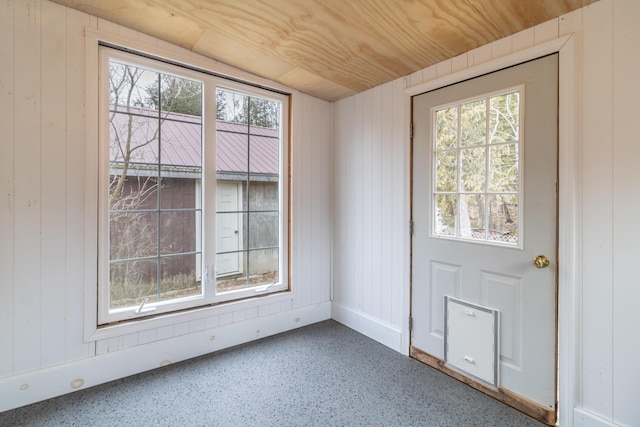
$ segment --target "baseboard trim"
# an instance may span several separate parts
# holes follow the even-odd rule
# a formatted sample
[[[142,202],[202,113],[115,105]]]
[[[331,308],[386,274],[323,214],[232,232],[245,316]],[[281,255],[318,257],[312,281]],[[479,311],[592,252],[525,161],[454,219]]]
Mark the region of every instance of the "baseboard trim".
[[[501,389],[495,389],[464,375],[459,372],[445,366],[443,361],[411,345],[410,350],[410,356],[448,375],[469,386],[490,396],[497,400],[502,402],[537,420],[550,426],[555,425],[557,418],[556,412],[541,406],[521,396],[507,390]]]
[[[121,350],[49,368],[10,377],[0,381],[0,412],[12,409],[104,383],[231,347],[326,320],[331,319],[331,302],[316,305],[243,321],[180,336],[165,340]]]
[[[384,345],[398,352],[402,353],[402,331],[397,329],[370,316],[364,313],[359,312],[336,303],[332,303],[331,308],[331,315],[334,320]]]
[[[589,411],[582,408],[574,408],[574,427],[622,427],[622,425],[615,423]]]

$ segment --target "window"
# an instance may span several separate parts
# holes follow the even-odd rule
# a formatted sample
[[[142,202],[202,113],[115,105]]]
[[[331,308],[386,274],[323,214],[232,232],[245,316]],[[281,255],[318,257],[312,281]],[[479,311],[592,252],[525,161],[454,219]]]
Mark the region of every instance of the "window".
[[[287,289],[287,184],[286,96],[229,81],[204,73],[107,48],[101,47],[102,66],[100,108],[101,137],[100,162],[99,293],[98,323],[103,324],[228,301]]]
[[[521,191],[520,176],[521,163],[520,128],[523,87],[471,100],[434,108],[432,112],[434,135],[432,236],[514,246],[520,246]]]

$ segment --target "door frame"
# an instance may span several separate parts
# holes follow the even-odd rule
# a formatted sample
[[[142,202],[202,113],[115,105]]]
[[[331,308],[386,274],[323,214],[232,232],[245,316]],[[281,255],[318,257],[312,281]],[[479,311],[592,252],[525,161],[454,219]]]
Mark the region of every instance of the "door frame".
[[[559,53],[558,88],[558,186],[558,254],[557,337],[558,347],[562,349],[558,355],[558,419],[561,425],[571,425],[573,420],[573,409],[576,403],[578,366],[575,366],[578,342],[576,325],[579,269],[582,253],[579,243],[581,218],[581,184],[580,177],[581,165],[579,141],[578,86],[580,79],[576,77],[577,61],[575,36],[569,34],[493,60],[405,89],[409,105],[407,109],[407,128],[412,120],[411,97],[554,53]],[[406,318],[410,317],[411,278],[405,287],[405,306]],[[408,322],[403,328],[403,346],[408,349],[410,345],[410,331]],[[411,182],[413,160],[409,159],[404,182]],[[405,196],[411,205],[411,184],[405,187]],[[411,254],[411,236],[405,242]],[[409,148],[413,142],[408,139]],[[409,278],[412,273],[409,265]]]

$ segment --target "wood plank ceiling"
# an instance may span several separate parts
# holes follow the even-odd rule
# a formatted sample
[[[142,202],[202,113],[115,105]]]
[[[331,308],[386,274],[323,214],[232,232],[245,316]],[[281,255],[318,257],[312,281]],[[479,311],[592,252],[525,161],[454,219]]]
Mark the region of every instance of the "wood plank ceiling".
[[[139,31],[329,101],[334,101],[395,79],[592,3],[597,0],[51,0]]]

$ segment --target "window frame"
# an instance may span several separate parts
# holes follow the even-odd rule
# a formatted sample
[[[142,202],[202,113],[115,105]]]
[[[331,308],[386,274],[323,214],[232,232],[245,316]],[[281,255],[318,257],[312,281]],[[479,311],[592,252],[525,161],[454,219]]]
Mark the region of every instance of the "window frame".
[[[164,60],[162,56],[151,55],[145,52],[123,51],[110,43],[103,44],[98,40],[92,40],[98,61],[98,83],[92,88],[97,89],[97,109],[98,145],[93,162],[98,161],[99,165],[96,178],[97,198],[95,202],[97,209],[97,269],[94,287],[96,314],[91,324],[85,328],[85,337],[90,340],[101,328],[108,328],[119,323],[144,323],[168,315],[173,316],[253,299],[257,297],[272,297],[284,292],[287,298],[291,299],[291,289],[289,281],[290,233],[290,143],[289,139],[291,95],[278,90],[274,91],[246,82],[231,81],[194,64]],[[203,98],[202,135],[203,141],[202,202],[202,294],[171,301],[147,304],[151,311],[138,313],[131,307],[115,312],[109,309],[109,245],[108,241],[109,223],[109,211],[105,206],[108,194],[109,158],[109,94],[108,79],[110,58],[147,69],[203,82]],[[279,170],[279,282],[258,286],[236,291],[220,293],[216,292],[215,260],[216,254],[216,97],[217,88],[231,90],[253,96],[281,102]],[[97,294],[95,288],[97,282]]]

